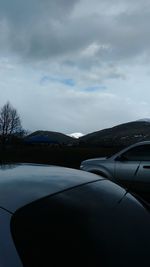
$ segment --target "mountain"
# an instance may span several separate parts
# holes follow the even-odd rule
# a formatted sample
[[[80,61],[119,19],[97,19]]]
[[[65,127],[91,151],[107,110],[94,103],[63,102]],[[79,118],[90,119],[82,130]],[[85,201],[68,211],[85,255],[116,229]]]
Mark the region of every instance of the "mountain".
[[[85,135],[83,134],[78,132],[76,133],[69,134],[67,135],[73,138],[76,138],[77,139]]]
[[[145,118],[141,119],[136,121],[138,121],[149,122],[150,124],[150,118]]]
[[[69,144],[73,144],[75,142],[74,138],[68,136],[64,134],[58,132],[48,131],[36,131],[29,135],[25,138],[25,142],[30,143],[38,143],[55,144],[65,144],[65,145]]]
[[[144,119],[144,120],[135,121],[122,124],[118,125],[114,127],[102,130],[88,134],[80,138],[79,137],[79,141],[80,145],[93,146],[127,146],[134,143],[141,141],[148,140],[150,140],[150,120],[148,121]]]

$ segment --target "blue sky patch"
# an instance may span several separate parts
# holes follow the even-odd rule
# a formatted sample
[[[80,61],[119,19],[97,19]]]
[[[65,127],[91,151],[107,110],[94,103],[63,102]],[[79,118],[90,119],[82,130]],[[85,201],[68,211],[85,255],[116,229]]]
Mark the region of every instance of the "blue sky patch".
[[[91,86],[84,89],[84,91],[89,92],[95,92],[101,90],[106,90],[107,89],[106,86],[102,85],[98,85],[100,86]]]
[[[75,86],[75,81],[72,79],[63,79],[60,81],[64,84],[72,87],[73,86]]]
[[[42,77],[40,81],[41,86],[42,85],[46,85],[51,82],[58,83],[60,83],[71,87],[75,86],[76,83],[75,82],[73,79],[68,78],[54,77],[45,75],[45,76]]]

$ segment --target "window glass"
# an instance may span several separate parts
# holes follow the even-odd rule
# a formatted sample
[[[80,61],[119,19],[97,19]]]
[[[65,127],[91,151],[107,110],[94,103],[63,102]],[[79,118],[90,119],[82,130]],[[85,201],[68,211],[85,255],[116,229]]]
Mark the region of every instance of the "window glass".
[[[132,161],[136,160],[141,161],[150,161],[150,145],[143,145],[136,147],[129,150],[122,155],[127,159]]]

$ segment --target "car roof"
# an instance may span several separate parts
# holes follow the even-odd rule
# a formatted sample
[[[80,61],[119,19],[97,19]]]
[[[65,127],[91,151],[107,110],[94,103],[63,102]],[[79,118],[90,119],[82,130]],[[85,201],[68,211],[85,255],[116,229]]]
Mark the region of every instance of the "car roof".
[[[141,142],[137,142],[131,145],[130,147],[134,146],[133,147],[135,146],[144,145],[148,144],[146,145],[150,145],[150,141],[139,141]]]
[[[117,156],[123,153],[124,152],[125,152],[132,148],[142,145],[150,145],[150,141],[140,141],[142,142],[137,142],[131,145],[126,147],[120,151],[114,154],[110,157],[108,158],[113,159]]]
[[[0,207],[5,209],[13,213],[19,208],[41,198],[61,192],[77,186],[99,180],[104,180],[99,175],[99,177],[93,174],[73,169],[66,168],[62,167],[50,166],[46,165],[20,164],[16,165],[0,165]]]

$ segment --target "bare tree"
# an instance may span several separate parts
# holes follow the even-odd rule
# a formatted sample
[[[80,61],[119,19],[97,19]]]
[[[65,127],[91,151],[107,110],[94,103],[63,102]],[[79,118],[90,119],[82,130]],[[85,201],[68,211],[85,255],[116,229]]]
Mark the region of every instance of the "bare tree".
[[[1,108],[0,113],[0,133],[2,144],[5,144],[8,139],[13,135],[19,134],[21,132],[22,126],[21,128],[21,123],[20,118],[16,109],[8,102]]]

